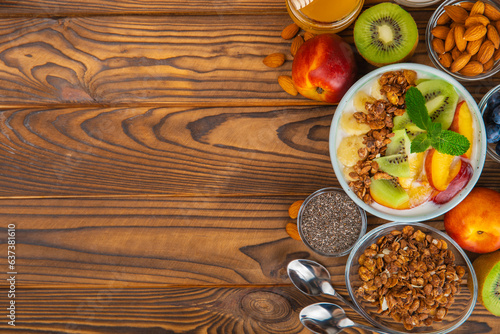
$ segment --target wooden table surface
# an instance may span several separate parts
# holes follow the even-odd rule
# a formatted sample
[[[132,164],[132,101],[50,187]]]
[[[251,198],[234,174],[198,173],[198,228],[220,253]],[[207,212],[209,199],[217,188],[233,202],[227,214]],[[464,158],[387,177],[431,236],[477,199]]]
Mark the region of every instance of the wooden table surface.
[[[347,258],[325,258],[312,253],[300,242],[290,238],[285,231],[288,205],[323,187],[339,185],[332,168],[328,150],[328,134],[335,106],[287,95],[277,83],[277,76],[291,73],[290,41],[282,40],[279,32],[291,22],[283,0],[231,1],[191,0],[17,0],[0,2],[0,195],[1,291],[0,332],[17,333],[310,333],[299,323],[298,314],[307,304],[327,300],[303,295],[292,286],[284,268],[294,258],[310,258],[327,265],[337,290],[345,296],[344,269]],[[478,304],[469,320],[455,333],[498,333],[500,321]],[[15,226],[15,327],[8,324],[9,282],[7,251],[9,226]],[[424,43],[425,26],[435,7],[410,10],[421,32],[419,46],[411,61],[431,65]],[[478,185],[500,190],[499,165],[488,157]],[[489,89],[500,83],[499,75],[486,81],[464,84],[478,102]],[[276,70],[264,66],[261,59],[273,52],[287,53],[287,62]],[[374,69],[357,56],[360,76]],[[369,214],[369,229],[387,222]],[[352,44],[352,26],[339,35]],[[443,216],[427,223],[443,230]],[[346,311],[353,319],[366,324],[352,311]],[[381,1],[374,0],[366,2],[365,8]]]

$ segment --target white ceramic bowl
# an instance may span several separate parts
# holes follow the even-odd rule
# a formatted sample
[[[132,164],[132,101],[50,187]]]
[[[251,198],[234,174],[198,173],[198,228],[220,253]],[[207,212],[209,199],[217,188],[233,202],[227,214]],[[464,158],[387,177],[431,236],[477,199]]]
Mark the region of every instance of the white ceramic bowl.
[[[384,219],[403,222],[425,221],[444,214],[461,202],[472,189],[478,180],[483,168],[486,154],[486,135],[481,113],[475,101],[468,91],[456,80],[449,75],[437,69],[424,65],[409,63],[400,63],[379,68],[369,73],[357,81],[346,93],[338,105],[331,124],[329,142],[330,156],[334,171],[341,186],[357,205],[367,212]],[[415,70],[420,78],[429,78],[444,79],[454,86],[460,98],[466,101],[472,113],[475,131],[475,137],[471,161],[474,171],[470,182],[452,200],[439,206],[429,201],[415,208],[404,210],[398,210],[385,207],[376,203],[369,205],[365,203],[353,192],[344,176],[343,166],[336,157],[337,148],[343,136],[343,131],[340,127],[339,122],[343,111],[353,110],[352,101],[355,94],[360,90],[367,89],[373,85],[374,80],[379,78],[384,72],[401,70],[402,69]]]

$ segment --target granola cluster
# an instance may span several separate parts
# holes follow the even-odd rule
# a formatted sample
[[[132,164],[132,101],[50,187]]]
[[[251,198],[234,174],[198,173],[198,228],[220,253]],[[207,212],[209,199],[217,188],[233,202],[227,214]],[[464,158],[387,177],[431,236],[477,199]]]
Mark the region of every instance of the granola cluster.
[[[378,165],[373,159],[384,155],[388,144],[394,135],[392,132],[393,125],[393,117],[405,114],[404,96],[409,88],[415,85],[417,75],[415,71],[406,70],[385,72],[379,79],[380,93],[388,99],[381,99],[371,102],[366,102],[365,106],[366,112],[357,112],[353,114],[357,122],[369,124],[371,130],[363,137],[364,147],[358,150],[359,162],[353,167],[354,171],[349,173],[350,181],[349,185],[360,199],[369,204],[373,202],[369,192],[372,176],[376,179],[392,179],[393,177],[386,173],[378,171]]]
[[[402,322],[407,330],[420,326],[430,326],[433,321],[442,321],[454,300],[454,296],[459,294],[461,278],[465,275],[465,269],[455,264],[455,258],[453,252],[447,248],[447,243],[443,240],[434,238],[430,235],[415,229],[411,226],[405,226],[402,231],[393,231],[389,234],[378,239],[378,241],[365,250],[359,259],[360,266],[358,272],[360,279],[365,283],[356,290],[356,295],[378,307],[378,312],[391,317],[397,322]]]

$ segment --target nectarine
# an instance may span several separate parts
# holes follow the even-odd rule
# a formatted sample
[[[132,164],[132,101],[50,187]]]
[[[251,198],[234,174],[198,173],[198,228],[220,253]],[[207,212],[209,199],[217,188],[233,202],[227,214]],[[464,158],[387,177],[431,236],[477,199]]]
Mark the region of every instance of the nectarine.
[[[500,193],[491,189],[480,187],[475,187],[464,200],[451,210],[444,215],[444,224],[446,232],[463,248],[472,252],[479,253],[488,253],[500,249]]]

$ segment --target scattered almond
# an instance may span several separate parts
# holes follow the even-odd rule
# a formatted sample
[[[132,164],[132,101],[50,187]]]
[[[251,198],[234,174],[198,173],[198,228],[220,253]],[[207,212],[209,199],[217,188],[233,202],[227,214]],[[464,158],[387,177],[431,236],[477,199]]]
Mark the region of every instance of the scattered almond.
[[[284,28],[281,33],[281,37],[286,40],[288,40],[294,38],[300,29],[298,25],[294,23],[292,23]]]
[[[455,60],[451,65],[450,71],[453,72],[457,72],[464,68],[470,60],[471,59],[471,55],[467,53],[464,53]]]
[[[453,61],[452,55],[449,53],[446,53],[439,55],[439,60],[442,65],[446,68],[449,68],[451,65]]]
[[[285,226],[286,231],[291,238],[295,240],[301,241],[300,234],[299,235],[297,224],[289,222],[288,224],[287,222],[286,228]]]
[[[477,54],[477,59],[480,63],[484,64],[491,59],[495,51],[495,48],[493,44],[490,40],[485,40],[487,41],[484,41],[479,50]]]
[[[313,33],[309,32],[305,32],[304,35],[304,41],[306,41],[314,37],[315,35]]]
[[[437,54],[443,54],[446,52],[445,49],[444,41],[442,39],[434,38],[431,43],[434,50]]]
[[[464,25],[459,24],[455,26],[454,31],[455,43],[459,51],[460,50],[462,52],[466,49],[467,43],[468,42],[464,39],[464,35],[465,29]]]
[[[481,15],[484,13],[485,5],[482,1],[477,1],[472,7],[470,10],[470,15],[481,14]]]
[[[445,40],[450,30],[450,28],[446,26],[442,25],[438,25],[431,30],[432,35],[437,38],[444,40]]]
[[[479,39],[486,35],[487,31],[487,29],[484,25],[480,24],[476,24],[466,29],[464,35],[464,39],[468,41],[474,41]]]
[[[295,219],[298,217],[298,213],[302,204],[303,204],[304,200],[298,200],[291,204],[291,205],[288,209],[289,217],[293,219]]]
[[[487,37],[493,44],[496,50],[497,49],[498,49],[500,45],[500,38],[499,34],[497,30],[494,26],[490,24],[490,25],[487,26]]]
[[[444,47],[445,52],[451,51],[455,46],[455,33],[456,26],[452,27],[454,28],[451,28],[445,40]]]
[[[445,12],[437,19],[436,24],[439,25],[444,25],[450,22],[451,20],[451,19],[447,13]]]
[[[304,42],[304,40],[302,36],[298,35],[293,39],[291,46],[291,52],[292,56],[295,56],[296,53],[300,47]]]
[[[459,6],[451,6],[449,5],[444,7],[444,9],[451,19],[455,22],[464,24],[466,19],[469,15],[467,11],[463,7]]]
[[[295,96],[299,93],[298,92],[294,85],[293,81],[291,77],[287,75],[280,75],[278,78],[278,82],[282,89],[289,94],[293,96]]]
[[[467,76],[475,76],[482,73],[483,71],[483,64],[477,61],[470,61],[458,72],[461,74]]]
[[[281,53],[274,53],[267,56],[263,59],[263,63],[267,66],[273,68],[275,68],[280,66],[284,64],[285,60],[285,55]]]
[[[469,54],[473,55],[477,54],[477,53],[483,42],[484,38],[482,38],[475,41],[472,41],[468,42],[466,50]]]
[[[500,11],[495,7],[487,3],[485,3],[484,15],[492,21],[496,21],[500,20]]]

